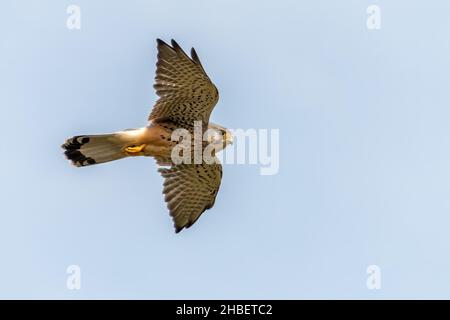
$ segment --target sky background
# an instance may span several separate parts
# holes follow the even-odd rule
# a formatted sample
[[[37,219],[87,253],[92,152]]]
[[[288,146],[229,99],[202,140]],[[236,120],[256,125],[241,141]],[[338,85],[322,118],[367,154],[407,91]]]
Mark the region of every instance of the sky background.
[[[32,1],[2,0],[0,15],[0,202],[0,298],[245,299],[356,298],[450,298],[450,86],[449,1],[437,0],[360,1],[236,1]],[[262,177],[259,165],[225,165],[221,189],[214,208],[206,212],[193,227],[175,235],[162,195],[162,181],[151,158],[135,158],[81,169],[68,165],[59,146],[72,135],[102,133],[143,126],[156,97],[152,87],[156,60],[156,38],[176,39],[185,50],[195,46],[207,72],[220,91],[220,99],[211,119],[229,128],[280,129],[280,173]],[[66,289],[66,268],[70,265],[81,266],[81,290]],[[68,30],[66,7],[73,3],[81,7],[81,30]],[[366,8],[373,3],[381,7],[381,30],[368,30]],[[381,267],[381,290],[369,290],[366,285],[368,265]]]

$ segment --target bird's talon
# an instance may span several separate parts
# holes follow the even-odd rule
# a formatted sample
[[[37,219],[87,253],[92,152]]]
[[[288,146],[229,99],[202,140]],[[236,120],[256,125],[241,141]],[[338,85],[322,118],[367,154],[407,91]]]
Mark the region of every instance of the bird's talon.
[[[141,144],[143,145],[135,146],[130,146],[125,148],[125,153],[127,153],[129,155],[136,155],[140,153],[145,148],[145,144]]]

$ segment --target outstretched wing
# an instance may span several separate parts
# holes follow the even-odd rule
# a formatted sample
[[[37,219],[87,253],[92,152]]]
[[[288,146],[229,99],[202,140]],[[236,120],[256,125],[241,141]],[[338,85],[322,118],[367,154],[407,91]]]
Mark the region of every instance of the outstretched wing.
[[[163,191],[167,205],[174,222],[176,233],[180,232],[184,227],[189,228],[200,216],[204,211],[213,207],[220,186],[222,175],[222,165],[216,161],[216,164],[185,164],[175,165],[167,169],[158,169],[165,180]]]
[[[168,119],[184,127],[190,127],[194,125],[194,121],[203,121],[205,124],[209,122],[210,115],[219,98],[218,91],[205,72],[194,49],[190,49],[192,58],[188,56],[174,40],[171,41],[172,46],[157,38],[158,53],[158,57],[155,81],[154,87],[159,98],[152,110],[148,120],[164,119]]]

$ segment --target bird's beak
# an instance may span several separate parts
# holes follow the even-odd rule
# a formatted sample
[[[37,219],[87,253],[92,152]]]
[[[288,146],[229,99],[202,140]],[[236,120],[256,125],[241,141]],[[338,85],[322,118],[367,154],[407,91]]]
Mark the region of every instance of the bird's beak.
[[[233,134],[228,130],[226,130],[225,136],[226,144],[233,144]]]

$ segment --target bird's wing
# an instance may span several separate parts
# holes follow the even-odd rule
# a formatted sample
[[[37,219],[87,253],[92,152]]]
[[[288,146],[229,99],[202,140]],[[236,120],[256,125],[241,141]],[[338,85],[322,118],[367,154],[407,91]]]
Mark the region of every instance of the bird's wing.
[[[173,219],[175,228],[177,233],[184,228],[189,228],[200,216],[204,211],[213,207],[220,186],[222,175],[222,167],[216,158],[216,164],[179,164],[166,169],[161,168],[159,171],[165,180],[163,190],[169,211]]]
[[[197,54],[192,47],[190,58],[173,39],[171,42],[172,46],[157,38],[158,56],[157,67],[154,87],[159,98],[152,110],[148,120],[167,119],[184,126],[190,127],[194,125],[194,121],[201,121],[205,124],[209,122],[209,117],[219,98],[218,90],[208,77],[202,66]]]

